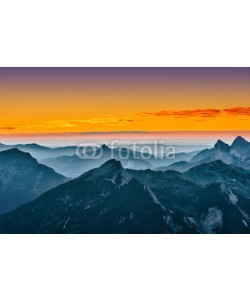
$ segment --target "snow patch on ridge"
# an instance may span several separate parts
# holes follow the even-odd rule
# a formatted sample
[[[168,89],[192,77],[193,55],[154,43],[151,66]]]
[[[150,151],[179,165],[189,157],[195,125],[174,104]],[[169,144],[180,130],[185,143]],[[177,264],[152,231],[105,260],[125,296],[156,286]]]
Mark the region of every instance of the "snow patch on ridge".
[[[208,234],[216,233],[222,228],[223,222],[223,215],[221,210],[220,210],[216,207],[211,207],[210,209],[209,207],[207,214],[203,215],[201,222],[201,231],[204,233],[210,233]]]
[[[39,173],[35,183],[33,190],[34,192],[37,191],[39,185],[43,172],[42,171],[40,172]]]
[[[131,174],[124,170],[121,174],[122,179],[121,184],[121,186],[127,185],[133,178],[133,176]]]
[[[152,198],[154,203],[161,206],[162,210],[166,211],[166,207],[162,205],[156,196],[150,188],[148,187],[147,189],[149,193]]]
[[[228,189],[228,194],[229,200],[230,200],[232,204],[236,206],[238,202],[238,197],[230,190],[232,189]]]
[[[243,209],[239,208],[239,210],[242,216],[249,222],[250,222],[250,217],[249,216]]]
[[[66,227],[68,222],[69,222],[70,218],[69,216],[64,224],[63,229],[64,231]]]
[[[245,226],[246,227],[248,228],[248,225],[246,221],[244,220],[242,220],[242,222]]]
[[[114,184],[116,184],[115,179],[116,181],[117,175],[118,174],[114,174],[114,175],[111,179],[107,179],[107,178],[104,180],[112,182]]]
[[[238,200],[238,196],[233,193],[231,189],[224,184],[222,184],[221,187],[222,192],[226,193],[227,197],[228,195],[228,199],[233,205],[237,206]]]

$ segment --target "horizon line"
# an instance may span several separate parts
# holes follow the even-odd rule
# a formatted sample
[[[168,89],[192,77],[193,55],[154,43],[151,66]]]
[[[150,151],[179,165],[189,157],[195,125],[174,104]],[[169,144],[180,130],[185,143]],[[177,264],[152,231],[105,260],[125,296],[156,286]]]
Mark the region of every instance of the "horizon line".
[[[26,132],[12,133],[0,133],[0,137],[2,135],[10,136],[19,135],[55,135],[76,134],[125,134],[145,134],[150,133],[148,134],[159,133],[196,133],[221,132],[230,132],[228,133],[235,132],[250,132],[250,130],[235,129],[233,130],[174,130],[144,131],[90,131],[64,132],[32,132],[24,133]]]
[[[250,139],[250,130],[212,130],[202,131],[197,131],[116,131],[102,132],[98,131],[92,132],[74,132],[52,133],[24,133],[0,134],[0,142],[11,141],[29,141],[33,142],[48,141],[65,141],[63,142],[77,141],[79,142],[83,140],[95,141],[116,140],[203,140],[232,139],[236,138],[237,136],[241,136],[247,139]]]

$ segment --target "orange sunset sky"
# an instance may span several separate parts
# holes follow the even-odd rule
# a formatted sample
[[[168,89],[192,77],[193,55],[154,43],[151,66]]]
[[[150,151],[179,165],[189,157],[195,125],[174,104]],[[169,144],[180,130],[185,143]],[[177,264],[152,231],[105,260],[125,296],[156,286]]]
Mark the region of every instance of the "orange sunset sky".
[[[0,68],[0,137],[29,136],[90,132],[126,132],[131,133],[141,131],[151,132],[184,131],[250,131],[250,68]]]

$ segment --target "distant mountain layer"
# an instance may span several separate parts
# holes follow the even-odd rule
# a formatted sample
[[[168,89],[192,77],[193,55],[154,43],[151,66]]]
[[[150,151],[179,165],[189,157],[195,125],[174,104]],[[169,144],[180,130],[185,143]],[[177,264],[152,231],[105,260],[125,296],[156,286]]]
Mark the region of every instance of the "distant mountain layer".
[[[166,166],[174,162],[179,161],[185,159],[189,160],[195,156],[198,152],[197,151],[189,153],[178,153],[168,158],[158,158],[153,155],[149,154],[143,154],[139,152],[135,152],[126,148],[120,148],[112,149],[104,145],[98,149],[95,154],[98,159],[94,158],[93,159],[87,158],[80,158],[76,155],[68,156],[63,156],[55,158],[46,159],[40,160],[41,163],[48,166],[52,168],[57,172],[66,176],[75,178],[92,169],[99,167],[108,160],[113,159],[119,160],[124,168],[129,169],[142,170],[149,169],[153,169],[159,166]],[[102,153],[102,155],[98,154]]]
[[[166,171],[167,170],[174,170],[182,172],[187,171],[187,170],[204,163],[212,162],[218,160],[220,160],[227,164],[231,164],[235,166],[241,167],[245,169],[250,169],[250,142],[246,141],[246,140],[239,136],[234,141],[231,146],[225,143],[220,140],[218,140],[214,147],[214,148],[202,150],[202,151],[198,153],[192,158],[188,162],[187,160],[172,164],[166,167],[158,168],[158,170]]]
[[[44,160],[51,159],[53,162],[53,158],[65,156],[76,156],[77,150],[77,146],[71,146],[51,148],[39,145],[34,143],[32,144],[28,144],[6,145],[0,143],[0,152],[3,151],[16,148],[23,152],[29,153],[38,160]],[[164,161],[163,165],[167,165],[173,163],[174,161],[187,160],[191,159],[193,156],[199,152],[198,150],[186,153],[184,152],[180,152],[180,149],[185,148],[185,146],[171,146],[176,149],[176,153],[175,160],[169,159]],[[120,152],[126,156],[127,153],[138,155],[141,155],[141,152],[132,151],[132,149],[129,150],[129,147],[117,147],[114,151],[116,153]],[[147,155],[147,160],[153,160],[153,166],[161,166],[163,161],[156,159],[156,153],[153,155]],[[150,148],[153,152],[155,150],[152,144]],[[107,151],[107,149],[112,150],[104,144],[101,148],[105,146]],[[83,146],[80,148],[88,149],[87,145],[85,147]],[[205,147],[199,146],[198,148],[203,148]],[[137,158],[138,162],[140,159],[138,156]],[[146,159],[141,158],[142,161]],[[88,152],[90,150],[85,150]],[[98,147],[95,148],[98,149]]]
[[[110,160],[98,168],[90,171],[76,179],[59,186],[45,193],[33,201],[1,217],[0,228],[0,233],[250,233],[250,177],[249,172],[241,168],[226,164],[221,161],[216,161],[201,165],[183,173],[173,171],[159,172],[148,170],[132,170],[124,169],[121,163],[115,160]]]
[[[5,213],[16,208],[21,205],[30,201],[33,200],[46,191],[69,180],[63,176],[58,174],[52,169],[38,163],[30,154],[22,152],[17,149],[11,149],[1,152],[0,153],[0,214]]]
[[[27,144],[21,145],[23,144],[11,145],[5,145],[0,143],[0,151],[2,151],[12,149],[19,149],[20,151],[30,153],[34,158],[39,159],[45,159],[66,155],[74,155],[76,152],[76,147],[74,146],[63,147],[55,148],[51,148],[42,146],[35,144]]]
[[[69,156],[64,156],[55,158],[40,160],[41,163],[48,166],[52,168],[57,172],[66,176],[75,178],[92,169],[99,167],[104,163],[112,158],[120,160],[124,168],[139,169],[149,169],[153,167],[148,160],[144,160],[139,158],[135,158],[134,154],[131,150],[127,149],[111,149],[105,145],[104,145],[96,150],[94,154],[94,158],[81,158],[77,155]]]
[[[217,160],[221,160],[226,163],[246,168],[250,168],[250,143],[241,137],[237,137],[234,141],[231,146],[228,145],[220,140],[215,144],[214,148],[208,150],[204,150],[200,152],[190,160],[191,163],[205,163]]]

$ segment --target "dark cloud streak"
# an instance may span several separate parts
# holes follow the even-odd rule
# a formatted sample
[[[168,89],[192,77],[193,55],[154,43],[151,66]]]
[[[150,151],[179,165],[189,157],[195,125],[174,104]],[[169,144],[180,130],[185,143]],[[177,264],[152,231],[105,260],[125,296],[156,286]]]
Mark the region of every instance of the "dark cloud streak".
[[[1,130],[16,130],[16,127],[8,126],[4,126],[6,127],[0,127]]]
[[[139,115],[149,116],[164,117],[168,117],[168,116],[177,118],[184,117],[190,117],[209,118],[225,116],[250,116],[250,107],[233,107],[235,108],[219,109],[211,109],[213,108],[205,109],[185,110],[174,110],[154,112],[144,112]]]

